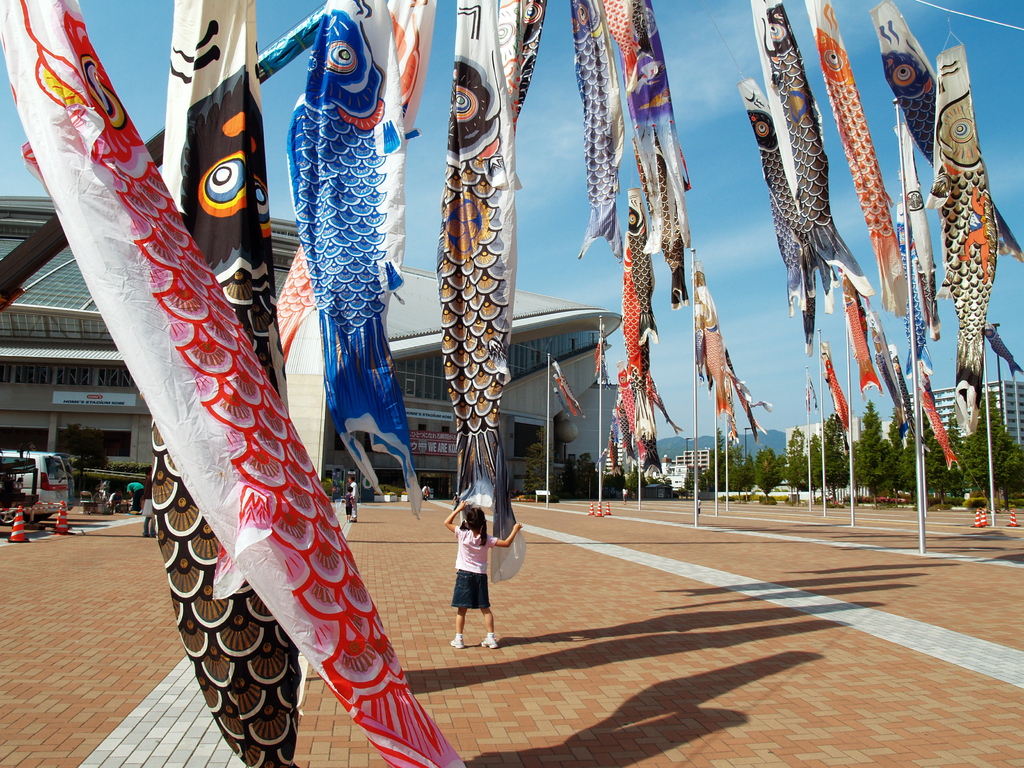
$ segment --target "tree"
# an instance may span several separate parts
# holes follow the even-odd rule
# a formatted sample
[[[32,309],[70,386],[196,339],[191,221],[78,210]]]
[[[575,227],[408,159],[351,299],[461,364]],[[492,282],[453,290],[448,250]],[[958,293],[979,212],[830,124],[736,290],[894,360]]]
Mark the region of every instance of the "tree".
[[[887,436],[888,440],[888,453],[889,459],[886,463],[882,488],[891,490],[894,496],[902,493],[916,496],[916,474],[913,441],[912,437],[909,433],[905,442],[899,433],[899,426],[894,408],[894,413]]]
[[[525,457],[526,463],[524,482],[524,493],[533,494],[537,489],[545,489],[546,455],[550,460],[550,453],[547,448],[546,428],[538,429],[536,442],[527,448]],[[552,486],[556,485],[556,478],[552,477]],[[555,488],[551,487],[553,493]]]
[[[803,491],[808,489],[808,467],[804,432],[797,427],[793,432],[787,447],[787,452],[785,458],[785,469],[784,480],[794,491]]]
[[[593,498],[596,494],[596,466],[590,453],[587,452],[580,455],[576,461],[576,467],[577,483],[573,494],[578,497]]]
[[[730,494],[740,488],[738,479],[741,473],[742,452],[739,446],[730,445],[726,453],[726,461],[728,465],[728,475],[723,467],[721,482],[723,486]],[[728,477],[728,488],[726,488],[725,478]]]
[[[846,442],[846,432],[838,415],[834,414],[825,422],[826,483],[832,497],[836,499],[838,489],[849,486],[849,460]]]
[[[738,491],[745,493],[749,493],[755,485],[755,467],[754,458],[748,454],[737,466],[730,476],[730,481]]]
[[[811,460],[811,492],[812,500],[815,495],[815,489],[821,490],[822,494],[822,498],[824,498],[824,493],[821,482],[822,478],[822,468],[821,435],[812,435],[809,445],[810,456]]]
[[[991,409],[992,458],[993,477],[997,492],[1002,491],[1004,500],[1008,500],[1009,491],[1019,489],[1024,481],[1024,454],[1006,430],[1002,415],[996,404],[994,392],[979,403],[979,425],[975,432],[963,441],[962,457],[964,464],[965,484],[988,495],[989,487],[988,437],[986,423],[986,410]],[[998,502],[993,498],[989,503],[994,505]]]
[[[960,464],[954,464],[952,468],[947,467],[945,455],[928,421],[928,425],[925,431],[925,442],[927,449],[925,456],[925,469],[928,488],[938,492],[941,501],[944,501],[947,494],[962,497],[963,491],[963,472]],[[955,423],[955,419],[951,416],[946,430],[951,449],[962,464],[963,447],[959,429]]]
[[[58,446],[60,450],[72,455],[74,466],[79,470],[79,481],[80,485],[85,468],[105,468],[108,462],[104,447],[102,430],[95,428],[83,427],[79,424],[70,424],[58,433]]]
[[[869,401],[862,417],[862,425],[860,438],[854,446],[855,466],[855,478],[858,483],[867,487],[875,502],[885,482],[890,451],[888,443],[883,436],[881,420],[872,402]]]
[[[784,474],[784,465],[782,457],[777,456],[771,447],[765,447],[758,452],[754,461],[755,467],[755,482],[757,486],[766,497],[770,495],[778,485],[782,482]]]
[[[575,457],[569,456],[563,463],[563,467],[562,472],[559,477],[559,484],[560,492],[567,496],[574,497],[577,495],[577,485],[579,478],[577,470],[577,463]]]

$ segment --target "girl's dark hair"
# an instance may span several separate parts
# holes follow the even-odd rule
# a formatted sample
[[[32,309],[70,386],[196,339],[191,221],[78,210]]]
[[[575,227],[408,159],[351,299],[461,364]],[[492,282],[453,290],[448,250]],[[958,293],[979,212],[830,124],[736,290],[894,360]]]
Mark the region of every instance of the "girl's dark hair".
[[[471,530],[480,537],[479,546],[485,546],[487,541],[487,526],[486,519],[482,510],[476,507],[468,507],[464,513],[464,521],[460,527]]]

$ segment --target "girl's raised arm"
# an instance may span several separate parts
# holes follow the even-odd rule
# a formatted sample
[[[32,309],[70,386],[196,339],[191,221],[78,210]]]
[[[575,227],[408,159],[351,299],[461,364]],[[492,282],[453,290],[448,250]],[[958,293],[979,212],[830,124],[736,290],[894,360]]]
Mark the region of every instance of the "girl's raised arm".
[[[510,547],[517,534],[523,527],[522,523],[517,522],[513,527],[511,532],[507,538],[498,540],[496,541],[495,546],[505,548]]]
[[[466,501],[461,501],[458,506],[454,509],[444,522],[445,527],[446,527],[451,531],[456,531],[456,526],[453,521],[462,511],[466,505]]]

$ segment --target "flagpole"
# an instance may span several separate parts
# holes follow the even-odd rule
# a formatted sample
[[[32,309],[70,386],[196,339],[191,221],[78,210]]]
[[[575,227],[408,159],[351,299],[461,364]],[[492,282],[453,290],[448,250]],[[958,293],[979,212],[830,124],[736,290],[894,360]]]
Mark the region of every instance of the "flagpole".
[[[853,427],[854,423],[852,377],[851,344],[851,319],[848,315],[846,325],[847,381],[849,396],[848,452],[850,496],[850,526],[855,527],[855,485]]]
[[[989,509],[991,513],[991,526],[996,528],[994,473],[992,449],[992,436],[990,407],[992,400],[989,396],[989,388],[987,378],[988,373],[987,362],[987,351],[983,344],[982,373],[983,393],[985,404],[987,436],[988,469],[989,479]]]
[[[697,362],[697,311],[699,302],[697,296],[697,288],[695,283],[696,265],[696,254],[695,249],[691,248],[691,284],[694,295],[693,299],[692,324],[693,360],[693,465],[693,487],[694,497],[693,516],[695,529],[699,526],[699,491],[697,454],[699,433],[698,420],[698,380],[699,374]]]
[[[714,438],[715,473],[714,477],[715,487],[715,497],[714,512],[715,516],[719,516],[719,468],[718,445],[718,435],[719,429],[717,423]]]
[[[811,426],[811,399],[810,395],[811,381],[809,377],[809,366],[805,366],[805,372],[807,388],[805,393],[806,397],[807,425],[807,432],[805,436],[805,443],[807,456],[808,474],[808,504],[809,514],[813,514],[813,494],[812,473],[811,450],[810,446]]]
[[[730,510],[730,491],[729,476],[730,454],[730,439],[727,431],[725,438],[725,509],[727,515]]]
[[[825,390],[824,387],[823,370],[821,350],[821,330],[818,328],[818,354],[819,380],[819,390],[823,393],[822,399],[819,403],[820,429],[821,436],[820,440],[822,471],[822,484],[821,488],[822,492],[823,517],[827,517],[826,481],[825,443],[824,426],[825,420],[823,409],[824,394]]]
[[[643,476],[643,463],[640,459],[640,447],[639,438],[635,438],[636,447],[637,463],[637,510],[638,512],[642,511],[642,498]]]
[[[546,380],[547,386],[546,409],[546,427],[545,450],[545,508],[548,509],[550,504],[550,464],[552,439],[551,408],[550,400],[551,388],[551,356],[549,352],[547,355],[547,363]]]
[[[604,461],[602,440],[603,436],[602,426],[603,406],[603,382],[604,332],[603,315],[599,319],[599,351],[597,369],[598,401],[598,421],[597,434],[598,444],[597,449],[598,455],[597,459],[598,489],[598,506],[599,510],[603,497],[603,467]]]
[[[904,221],[904,244],[903,264],[908,284],[908,312],[911,359],[912,370],[911,374],[914,396],[912,401],[914,426],[914,439],[917,499],[919,553],[925,554],[927,549],[925,527],[927,508],[927,492],[922,433],[923,426],[921,385],[918,367],[916,324],[916,268],[911,247],[912,241],[909,216],[907,214],[907,198],[906,169],[904,163],[904,153],[905,131],[901,130],[901,114],[898,104],[898,100],[894,99],[893,103],[896,116],[896,127],[900,152],[900,166],[901,200],[897,210],[898,217],[902,214]]]

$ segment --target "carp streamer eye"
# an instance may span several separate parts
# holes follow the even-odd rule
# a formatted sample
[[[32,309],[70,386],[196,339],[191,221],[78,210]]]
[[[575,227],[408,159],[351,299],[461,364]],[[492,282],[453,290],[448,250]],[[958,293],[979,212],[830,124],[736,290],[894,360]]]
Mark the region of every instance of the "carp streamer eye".
[[[837,72],[841,72],[844,67],[844,60],[842,56],[837,50],[831,48],[826,50],[823,56],[823,61],[830,70]]]
[[[456,119],[460,121],[470,120],[476,115],[479,108],[479,103],[476,97],[471,91],[461,87],[457,89],[455,97],[455,105]]]
[[[341,74],[348,75],[355,71],[358,64],[358,60],[356,54],[348,43],[344,41],[336,41],[331,43],[327,53],[327,67],[332,71]]]
[[[894,69],[892,74],[893,80],[898,86],[906,87],[912,84],[916,78],[916,71],[911,65],[903,64],[898,66]]]
[[[256,203],[258,219],[263,236],[269,238],[271,235],[271,230],[269,210],[269,200],[267,190],[263,181],[256,176],[254,179],[254,196]]]
[[[971,121],[966,118],[961,118],[952,124],[950,130],[950,134],[954,141],[961,143],[965,143],[974,138],[974,127]]]
[[[213,166],[202,178],[200,184],[200,202],[204,210],[213,217],[229,217],[246,206],[246,167],[243,153],[239,151],[223,159]]]
[[[576,16],[576,24],[582,29],[588,29],[590,22],[590,9],[585,5],[581,4],[578,8]]]
[[[96,103],[106,116],[111,126],[116,129],[122,129],[127,121],[127,115],[120,101],[112,90],[104,84],[104,78],[97,61],[88,55],[83,55],[80,60],[89,91]]]

